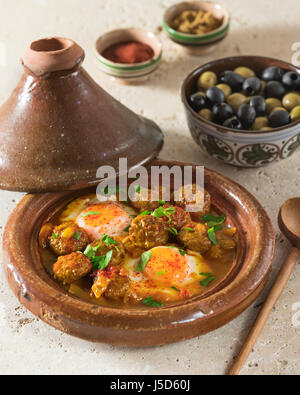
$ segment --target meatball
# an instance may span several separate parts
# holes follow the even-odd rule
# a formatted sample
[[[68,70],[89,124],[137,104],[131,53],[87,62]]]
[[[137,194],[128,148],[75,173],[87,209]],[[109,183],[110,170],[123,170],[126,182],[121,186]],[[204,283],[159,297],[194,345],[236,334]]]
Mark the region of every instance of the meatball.
[[[153,248],[159,246],[167,244],[169,236],[168,225],[160,218],[148,215],[143,216],[139,216],[132,221],[131,227],[129,231],[129,235],[136,247],[144,250],[148,250]]]
[[[117,266],[121,265],[124,260],[125,256],[125,249],[123,244],[121,240],[117,238],[113,238],[109,237],[106,241],[106,242],[102,240],[93,242],[91,245],[93,247],[98,247],[98,248],[96,252],[96,256],[103,256],[107,254],[108,252],[112,250],[113,252],[111,260],[109,264],[109,266]]]
[[[70,253],[78,251],[82,251],[86,248],[89,243],[89,238],[86,232],[76,224],[70,221],[55,227],[49,241],[51,249],[58,255],[66,255]]]
[[[173,229],[179,230],[185,225],[190,222],[191,222],[191,218],[190,214],[186,212],[183,208],[176,206],[166,205],[162,207],[165,209],[174,209],[174,214],[170,213],[168,217],[165,215],[162,219],[167,223],[170,228],[175,228]]]
[[[86,276],[92,269],[92,264],[88,258],[83,254],[79,252],[75,252],[64,256],[60,256],[55,264],[54,263],[53,269],[54,277],[58,280],[64,284],[70,284]]]
[[[115,301],[121,301],[119,300],[125,301],[127,297],[127,296],[130,292],[130,281],[128,277],[124,276],[119,273],[109,284],[103,295],[106,298]]]
[[[189,212],[191,217],[193,221],[199,221],[202,217],[210,212],[211,206],[211,197],[209,193],[205,190],[201,192],[201,189],[195,184],[186,185],[173,192],[173,200],[177,206],[178,206]],[[200,190],[199,194],[195,198],[196,188],[199,188]]]
[[[134,258],[138,258],[143,254],[144,250],[145,249],[138,248],[133,241],[130,236],[128,236],[123,240],[123,244],[126,251],[130,256]]]
[[[162,200],[163,194],[163,189],[161,186],[158,190],[154,190],[141,187],[141,188],[136,191],[134,195],[134,200],[130,200],[133,207],[141,213],[145,211],[153,211],[157,209],[161,204],[160,201]]]
[[[208,237],[208,228],[206,224],[203,224],[192,222],[183,227],[180,231],[178,236],[178,240],[188,249],[196,252],[203,253],[207,252],[211,248],[212,244]]]

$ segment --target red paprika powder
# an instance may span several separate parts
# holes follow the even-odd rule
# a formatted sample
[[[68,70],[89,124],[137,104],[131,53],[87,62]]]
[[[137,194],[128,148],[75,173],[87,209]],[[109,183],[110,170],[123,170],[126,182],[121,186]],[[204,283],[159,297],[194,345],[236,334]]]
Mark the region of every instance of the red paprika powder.
[[[124,42],[112,45],[103,51],[102,56],[111,61],[117,63],[127,64],[140,63],[149,60],[154,57],[154,50],[147,44],[140,42],[133,41],[129,42]]]

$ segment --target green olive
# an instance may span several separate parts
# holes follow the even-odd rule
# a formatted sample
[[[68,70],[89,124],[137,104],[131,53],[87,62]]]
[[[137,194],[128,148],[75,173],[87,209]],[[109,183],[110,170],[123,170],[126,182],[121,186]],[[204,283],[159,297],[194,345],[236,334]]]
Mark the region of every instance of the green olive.
[[[289,111],[290,111],[295,107],[299,105],[300,105],[300,94],[297,92],[290,92],[283,97],[282,101],[282,105]]]
[[[216,85],[217,83],[217,76],[214,72],[208,71],[201,74],[201,76],[199,78],[197,83],[198,89],[202,89],[201,88],[206,90],[211,87]]]
[[[252,128],[252,130],[260,130],[264,128],[264,127],[268,127],[268,118],[266,117],[257,117],[254,122]]]
[[[294,107],[290,114],[291,116],[291,118],[293,122],[299,120],[300,118],[300,105],[295,107]]]
[[[279,99],[275,98],[268,98],[267,100],[266,98],[266,103],[267,113],[270,114],[274,108],[279,107],[281,107],[281,103]]]
[[[271,110],[271,112],[278,111],[284,111],[288,112],[286,109],[280,106],[278,107],[276,107]]]
[[[262,80],[261,81],[262,87],[260,92],[259,95],[263,95],[264,94],[264,90],[266,86],[266,82]]]
[[[226,98],[232,94],[232,90],[230,86],[226,84],[218,84],[216,87],[222,90]]]
[[[247,67],[238,67],[233,71],[240,75],[244,78],[247,79],[251,77],[255,77],[256,75],[254,71]]]
[[[227,98],[227,105],[228,103],[236,114],[238,110],[241,105],[247,103],[248,99],[246,96],[240,93],[234,93]]]
[[[199,113],[200,116],[209,121],[212,121],[213,119],[213,115],[211,110],[207,109],[202,109]]]

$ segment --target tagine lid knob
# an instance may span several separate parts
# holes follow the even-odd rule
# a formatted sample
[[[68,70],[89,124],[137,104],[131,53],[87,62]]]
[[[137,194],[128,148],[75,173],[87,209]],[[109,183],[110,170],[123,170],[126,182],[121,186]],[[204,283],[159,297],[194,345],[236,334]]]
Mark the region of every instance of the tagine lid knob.
[[[70,70],[79,65],[84,59],[85,55],[84,51],[77,43],[70,39],[59,37],[53,37],[33,41],[26,50],[22,58],[21,58],[23,65],[36,75],[41,76],[48,73],[66,70]]]

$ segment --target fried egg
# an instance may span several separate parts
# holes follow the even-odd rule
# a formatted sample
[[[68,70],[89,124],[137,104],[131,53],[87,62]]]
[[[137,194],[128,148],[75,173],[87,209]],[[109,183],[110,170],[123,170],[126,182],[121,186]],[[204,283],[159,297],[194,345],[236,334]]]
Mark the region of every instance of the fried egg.
[[[200,273],[208,273],[211,269],[200,254],[193,255],[184,253],[176,247],[160,246],[162,247],[156,247],[151,250],[151,256],[143,272],[138,272],[137,267],[140,259],[134,259],[127,257],[123,267],[127,270],[128,276],[131,282],[131,288],[139,297],[143,298],[152,297],[165,302],[175,301],[188,298],[204,290],[200,283],[205,277]]]
[[[77,217],[75,221],[78,225],[86,231],[91,240],[98,240],[102,238],[104,234],[114,237],[118,236],[122,238],[127,236],[126,230],[131,224],[133,217],[136,213],[134,209],[124,204],[117,202],[103,202],[87,206]]]

